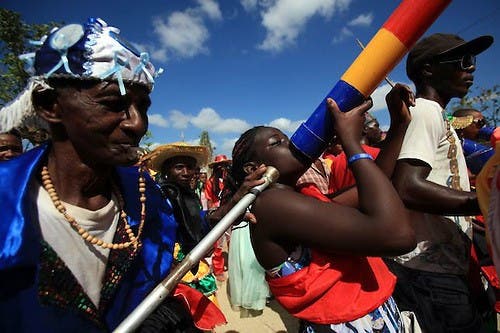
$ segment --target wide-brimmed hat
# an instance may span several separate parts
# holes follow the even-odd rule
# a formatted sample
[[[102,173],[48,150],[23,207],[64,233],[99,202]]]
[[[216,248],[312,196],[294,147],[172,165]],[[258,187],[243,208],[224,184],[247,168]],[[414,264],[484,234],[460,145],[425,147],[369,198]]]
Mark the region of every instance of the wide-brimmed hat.
[[[213,162],[209,163],[209,167],[212,168],[213,168],[218,165],[225,164],[231,164],[233,160],[229,160],[226,155],[222,154],[219,155],[216,155]]]
[[[423,64],[433,59],[444,59],[462,56],[468,54],[473,55],[477,55],[487,49],[493,42],[493,37],[488,35],[478,37],[469,41],[466,41],[458,35],[439,33],[435,33],[418,41],[408,54],[406,65],[407,74],[410,79],[413,79],[414,75]]]
[[[194,158],[196,160],[197,166],[201,166],[207,163],[208,155],[208,150],[206,146],[198,146],[190,145],[184,142],[174,142],[176,143],[167,144],[159,146],[156,148],[149,154],[145,158],[147,161],[149,168],[157,172],[161,171],[161,168],[165,161],[171,158],[179,156],[185,156]]]

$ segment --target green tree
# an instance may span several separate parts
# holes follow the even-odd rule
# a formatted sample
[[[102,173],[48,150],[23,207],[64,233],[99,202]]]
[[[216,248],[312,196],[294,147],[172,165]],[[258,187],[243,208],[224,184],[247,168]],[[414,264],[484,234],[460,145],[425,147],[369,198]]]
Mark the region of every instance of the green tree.
[[[29,43],[29,40],[39,40],[51,30],[56,24],[52,22],[45,24],[28,24],[22,21],[20,14],[0,7],[0,75],[1,79],[0,84],[0,106],[4,105],[16,97],[19,92],[23,90],[30,75],[24,69],[24,62],[17,57],[20,55],[32,51],[32,47]]]
[[[453,112],[459,109],[464,108],[472,108],[476,109],[481,112],[491,125],[497,127],[500,121],[499,104],[499,85],[495,85],[491,88],[477,88],[473,89],[471,93],[463,98],[459,101],[453,103],[451,108]]]
[[[213,148],[210,140],[208,131],[202,131],[200,135],[200,137],[199,144],[208,148],[209,155],[208,157],[208,161],[211,161],[212,159],[214,148]]]
[[[33,46],[29,44],[29,40],[39,40],[50,31],[53,27],[63,25],[52,22],[44,24],[28,24],[22,21],[20,14],[0,7],[0,108],[15,98],[25,87],[28,79],[30,75],[24,70],[25,63],[18,58],[19,55],[33,51]],[[21,135],[32,143],[36,144],[46,139],[48,134],[42,130],[34,128],[20,128]]]
[[[145,134],[142,138],[140,143],[140,147],[144,148],[147,152],[147,153],[151,152],[152,149],[151,148],[154,143],[151,141],[153,137],[152,132],[149,130],[147,130]]]

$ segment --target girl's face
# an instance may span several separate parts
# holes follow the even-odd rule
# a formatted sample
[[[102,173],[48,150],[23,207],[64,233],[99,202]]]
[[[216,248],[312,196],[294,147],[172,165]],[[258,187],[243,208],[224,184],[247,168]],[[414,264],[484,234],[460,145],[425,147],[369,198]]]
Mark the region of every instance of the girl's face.
[[[265,127],[260,129],[255,137],[254,146],[254,160],[259,163],[264,163],[265,165],[274,166],[280,173],[279,182],[294,186],[298,178],[302,175],[305,170],[303,164],[295,157],[290,149],[290,143],[289,138],[278,129],[270,127]]]

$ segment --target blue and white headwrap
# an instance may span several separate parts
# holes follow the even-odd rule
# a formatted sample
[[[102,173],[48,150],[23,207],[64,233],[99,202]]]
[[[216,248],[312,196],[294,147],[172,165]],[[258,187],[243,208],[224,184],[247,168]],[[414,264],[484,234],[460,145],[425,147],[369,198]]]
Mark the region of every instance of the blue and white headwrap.
[[[26,122],[31,123],[33,118],[37,118],[31,100],[31,96],[34,89],[54,89],[48,84],[47,77],[62,77],[82,79],[112,80],[117,82],[122,95],[126,94],[125,83],[137,83],[145,85],[151,92],[153,88],[154,80],[163,70],[156,71],[150,61],[148,52],[139,52],[134,46],[119,35],[120,29],[110,26],[100,18],[89,18],[85,24],[70,24],[54,30],[35,45],[41,45],[40,49],[35,52],[26,54],[20,56],[27,64],[32,75],[25,90],[12,101],[0,110],[0,133],[22,125]]]

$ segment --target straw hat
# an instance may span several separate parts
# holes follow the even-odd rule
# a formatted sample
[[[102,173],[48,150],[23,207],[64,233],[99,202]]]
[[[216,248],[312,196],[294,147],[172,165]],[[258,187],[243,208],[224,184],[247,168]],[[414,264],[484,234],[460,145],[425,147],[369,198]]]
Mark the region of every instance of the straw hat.
[[[208,150],[206,146],[198,146],[190,145],[184,142],[176,142],[159,146],[152,151],[146,159],[148,160],[149,166],[152,170],[159,172],[164,162],[169,159],[173,157],[180,156],[186,156],[194,158],[196,160],[197,166],[200,166],[206,164],[208,156]]]
[[[213,162],[209,163],[209,167],[212,168],[220,164],[231,164],[233,160],[229,160],[226,155],[222,154],[219,155],[216,155]]]

